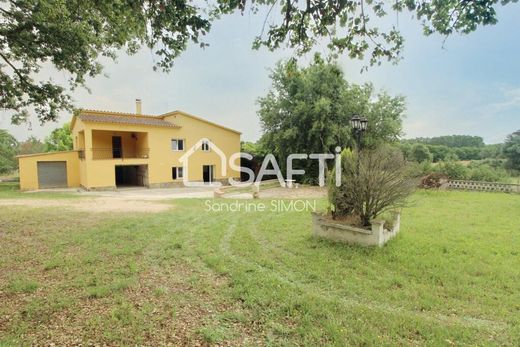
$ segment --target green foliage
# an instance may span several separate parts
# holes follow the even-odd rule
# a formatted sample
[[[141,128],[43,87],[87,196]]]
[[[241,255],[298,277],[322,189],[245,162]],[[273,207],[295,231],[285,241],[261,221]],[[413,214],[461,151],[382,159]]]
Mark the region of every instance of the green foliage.
[[[457,180],[464,180],[469,178],[469,172],[466,166],[465,166],[459,162],[453,161],[440,162],[435,168],[435,171],[447,175],[450,179]]]
[[[43,142],[42,142],[37,138],[33,136],[30,136],[27,140],[20,142],[18,146],[18,154],[21,155],[29,154],[40,153],[45,151],[45,146]]]
[[[422,144],[414,144],[412,148],[410,153],[410,157],[415,161],[419,163],[427,162],[431,162],[433,158],[433,156],[430,152],[427,146],[426,146]]]
[[[98,75],[103,71],[99,60],[103,57],[115,59],[117,52],[124,48],[128,53],[135,53],[142,46],[150,47],[159,58],[155,67],[167,71],[172,67],[173,61],[186,47],[189,41],[199,43],[199,37],[210,29],[210,21],[198,6],[185,2],[163,1],[159,2],[148,0],[138,2],[130,0],[112,1],[92,1],[28,0],[26,1],[1,1],[0,23],[0,40],[2,44],[0,50],[0,84],[2,88],[0,99],[0,108],[14,110],[13,122],[21,122],[27,119],[30,107],[34,110],[41,122],[57,119],[59,110],[72,110],[72,100],[66,92],[66,86],[57,84],[51,79],[40,79],[36,78],[44,62],[51,62],[56,69],[68,73],[68,87],[73,88],[85,85],[86,78]]]
[[[500,158],[502,145],[500,144],[485,145],[482,138],[478,136],[460,135],[453,135],[449,136],[442,136],[430,138],[418,138],[401,140],[400,148],[407,159],[413,161],[418,161],[412,154],[412,147],[417,144],[422,144],[426,146],[432,155],[432,160],[434,163],[442,161],[469,160],[476,160],[490,158]]]
[[[502,167],[498,168],[493,168],[492,166],[485,164],[478,164],[472,162],[468,167],[469,170],[468,175],[468,180],[491,182],[508,182],[509,177],[506,171]]]
[[[479,155],[480,159],[495,158],[500,158],[502,154],[503,144],[489,144],[491,145],[487,145],[483,148],[481,150]]]
[[[370,65],[379,64],[386,59],[395,63],[400,60],[403,49],[404,40],[397,26],[382,27],[380,17],[395,18],[393,13],[408,12],[421,21],[426,35],[436,32],[448,36],[454,31],[470,33],[480,25],[496,24],[498,0],[472,1],[433,1],[429,2],[409,0],[392,2],[382,1],[307,1],[304,5],[293,1],[285,1],[279,4],[273,0],[250,1],[218,0],[214,3],[208,4],[183,1],[124,0],[116,1],[44,0],[2,1],[0,13],[0,83],[3,92],[0,97],[0,108],[14,110],[12,121],[18,123],[26,120],[32,107],[41,122],[57,119],[59,110],[72,110],[72,99],[67,91],[85,85],[86,79],[102,74],[101,58],[115,59],[118,52],[124,49],[129,54],[135,53],[142,47],[148,47],[159,57],[153,69],[170,70],[174,61],[186,48],[190,41],[203,47],[208,45],[199,39],[210,30],[212,21],[237,11],[269,16],[273,8],[279,9],[281,16],[271,16],[269,24],[253,42],[254,49],[264,46],[273,51],[287,44],[299,55],[308,51],[328,40],[328,47],[335,54],[345,53],[353,59],[368,56]],[[50,62],[58,70],[67,73],[68,82],[62,85],[50,79],[36,78],[45,62]],[[502,0],[500,5],[508,4],[512,0]]]
[[[514,170],[520,170],[520,129],[507,137],[503,147],[503,155],[507,158],[508,162],[508,167]]]
[[[36,291],[38,288],[38,283],[32,280],[24,278],[14,278],[7,286],[7,291],[10,293],[30,293]]]
[[[462,135],[449,135],[445,136],[441,136],[428,138],[419,138],[403,140],[404,142],[413,143],[422,143],[427,145],[431,145],[444,146],[452,148],[461,147],[484,147],[485,145],[482,137],[478,136]]]
[[[18,163],[16,158],[18,143],[16,139],[6,130],[0,128],[0,174],[9,173],[13,171],[18,167]]]
[[[432,146],[428,146],[428,149],[432,155],[432,161],[435,162],[445,160],[446,156],[450,153],[452,153],[451,149],[449,147],[442,145],[430,145]]]
[[[266,156],[264,155],[268,154],[267,150],[264,147],[263,145],[260,141],[255,143],[251,142],[241,142],[241,152],[247,153],[251,154],[254,158],[262,158]]]
[[[335,174],[331,172],[328,182],[328,194],[331,212],[334,218],[344,216],[354,215],[359,217],[365,226],[370,225],[370,221],[386,211],[403,206],[407,198],[413,191],[415,185],[409,174],[409,170],[403,155],[398,149],[388,146],[384,146],[376,149],[353,153],[348,150],[342,151],[341,172],[341,185],[336,187]]]
[[[334,63],[326,62],[316,55],[314,61],[307,67],[299,67],[294,60],[278,64],[271,75],[272,87],[266,96],[258,100],[260,107],[258,112],[264,133],[261,142],[264,148],[275,155],[283,171],[285,171],[285,158],[292,153],[334,153],[337,146],[343,148],[355,146],[349,121],[354,114],[361,114],[369,119],[368,128],[363,137],[364,146],[372,148],[384,143],[397,141],[401,131],[403,114],[405,109],[403,97],[392,97],[384,93],[375,95],[373,86],[369,84],[361,86],[348,83],[345,79],[342,70]],[[295,162],[295,168],[307,170],[304,179],[317,178],[318,166],[317,160],[309,160],[302,163]]]
[[[61,128],[57,128],[53,130],[49,136],[45,138],[44,144],[44,148],[45,152],[58,151],[63,151],[72,150],[73,146],[73,141],[70,127],[70,123],[65,123]]]
[[[456,147],[458,148],[454,148],[454,152],[460,160],[477,160],[481,158],[480,156],[481,152],[481,148],[477,147]]]

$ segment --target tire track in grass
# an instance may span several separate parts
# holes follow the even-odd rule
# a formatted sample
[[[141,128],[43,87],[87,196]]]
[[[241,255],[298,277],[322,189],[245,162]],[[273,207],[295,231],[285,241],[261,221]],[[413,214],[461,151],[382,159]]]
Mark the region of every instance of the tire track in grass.
[[[249,267],[257,269],[266,275],[274,279],[299,290],[310,296],[314,296],[330,302],[338,302],[347,307],[357,307],[390,314],[403,316],[413,319],[420,319],[448,325],[456,324],[469,328],[473,328],[491,330],[495,332],[499,332],[508,329],[509,325],[505,322],[489,320],[466,316],[450,316],[439,313],[430,313],[411,310],[382,303],[371,302],[367,302],[360,298],[346,298],[333,293],[326,289],[317,287],[312,287],[307,283],[303,282],[295,276],[294,272],[285,272],[266,267],[258,262],[247,259],[234,253],[231,246],[231,241],[235,235],[237,227],[237,223],[234,219],[229,225],[220,243],[220,251],[228,258],[236,263]],[[269,249],[280,248],[277,246],[271,246],[269,241],[259,239],[257,226],[261,221],[273,217],[269,215],[249,224],[247,229],[252,237],[257,243],[265,248]],[[253,236],[252,229],[257,236]]]

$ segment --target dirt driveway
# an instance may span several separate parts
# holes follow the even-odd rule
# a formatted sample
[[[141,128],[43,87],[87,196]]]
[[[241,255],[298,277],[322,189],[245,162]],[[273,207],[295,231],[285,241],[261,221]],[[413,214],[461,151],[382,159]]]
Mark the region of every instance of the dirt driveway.
[[[22,206],[38,208],[53,207],[58,207],[88,212],[100,213],[157,212],[163,212],[173,207],[172,200],[183,198],[213,198],[213,189],[208,187],[201,188],[136,189],[121,189],[113,191],[101,191],[91,192],[72,190],[53,190],[58,192],[68,192],[79,197],[78,199],[74,198],[40,199],[37,192],[29,192],[22,198],[0,199],[0,206]],[[284,199],[319,198],[326,195],[324,188],[314,187],[302,187],[295,189],[276,188],[261,190],[260,198],[273,199],[279,198]],[[251,198],[251,194],[243,194],[243,197],[238,194],[226,198]],[[47,194],[52,190],[45,190]]]
[[[125,198],[107,197],[93,197],[82,199],[21,199],[0,199],[0,206],[21,206],[37,208],[57,207],[82,211],[86,212],[103,213],[110,213],[147,212],[161,212],[170,209],[173,205],[165,202],[153,201],[149,201],[129,200]]]

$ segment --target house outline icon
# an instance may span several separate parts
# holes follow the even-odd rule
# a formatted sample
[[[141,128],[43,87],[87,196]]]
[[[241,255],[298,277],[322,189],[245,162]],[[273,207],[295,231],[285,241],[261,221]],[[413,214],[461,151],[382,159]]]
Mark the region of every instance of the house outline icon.
[[[189,172],[188,167],[188,161],[189,157],[199,149],[201,149],[203,144],[207,142],[210,150],[215,152],[219,156],[221,163],[221,176],[226,178],[227,170],[227,158],[223,151],[210,140],[207,138],[201,138],[184,154],[180,157],[178,161],[182,164],[184,172],[187,173]],[[183,184],[188,187],[206,187],[210,186],[215,187],[219,187],[223,184],[220,182],[210,182],[209,184],[204,182],[190,182],[187,174],[183,176]]]

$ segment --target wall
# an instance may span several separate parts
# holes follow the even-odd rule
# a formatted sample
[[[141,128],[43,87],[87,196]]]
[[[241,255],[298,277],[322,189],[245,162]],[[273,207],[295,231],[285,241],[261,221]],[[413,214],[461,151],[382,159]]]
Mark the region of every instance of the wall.
[[[182,179],[172,180],[172,166],[183,166],[179,159],[198,141],[202,138],[208,138],[220,148],[226,155],[228,159],[232,154],[240,151],[240,134],[209,123],[180,114],[175,114],[164,119],[182,127],[175,128],[89,122],[89,123],[76,119],[73,135],[84,129],[85,135],[86,160],[81,160],[81,170],[85,170],[85,178],[82,177],[81,184],[86,188],[113,188],[115,184],[115,165],[148,165],[148,176],[150,186],[165,186],[171,184],[182,183]],[[119,132],[139,133],[139,140],[143,140],[143,146],[149,146],[149,159],[114,159],[92,160],[92,154],[88,149],[106,145],[111,148],[111,134]],[[238,179],[240,175],[239,171],[231,170],[227,162],[227,175],[222,175],[221,170],[222,166],[220,157],[214,151],[206,152],[198,150],[189,158],[187,178],[191,181],[203,181],[202,165],[215,165],[215,180],[226,179],[230,177]],[[171,139],[185,139],[184,151],[171,151]],[[103,140],[98,138],[98,134],[110,134],[110,144],[107,139]],[[105,131],[108,133],[101,133],[97,131]]]
[[[467,190],[484,191],[495,192],[516,193],[520,193],[520,185],[503,183],[495,182],[467,181],[461,180],[448,180],[443,187],[449,189]]]
[[[63,152],[53,152],[20,156],[18,158],[19,162],[20,182],[20,190],[34,190],[39,189],[38,182],[38,177],[37,162],[42,161],[67,161],[67,179],[68,187],[79,187],[80,183],[79,160],[77,151],[67,151]]]

